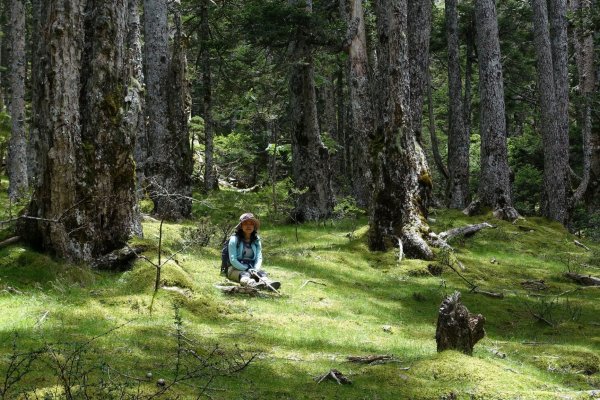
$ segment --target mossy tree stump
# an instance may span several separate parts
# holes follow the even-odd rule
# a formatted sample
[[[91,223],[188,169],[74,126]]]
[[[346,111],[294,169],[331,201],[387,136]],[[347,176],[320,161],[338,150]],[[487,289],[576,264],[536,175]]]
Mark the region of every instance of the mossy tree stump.
[[[439,352],[450,349],[457,350],[462,352],[468,355],[472,355],[474,345],[485,336],[485,332],[483,326],[486,319],[480,314],[471,314],[467,308],[461,303],[460,296],[460,292],[457,292],[445,298],[442,302],[439,311],[436,332],[437,351]]]

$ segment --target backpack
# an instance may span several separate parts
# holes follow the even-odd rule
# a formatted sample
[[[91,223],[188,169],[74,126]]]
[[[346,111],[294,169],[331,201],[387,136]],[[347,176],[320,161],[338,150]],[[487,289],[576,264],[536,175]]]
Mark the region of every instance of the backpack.
[[[221,275],[227,275],[227,270],[230,265],[229,254],[229,248],[228,250],[229,242],[230,238],[228,238],[224,241],[221,253],[221,269],[220,271]]]

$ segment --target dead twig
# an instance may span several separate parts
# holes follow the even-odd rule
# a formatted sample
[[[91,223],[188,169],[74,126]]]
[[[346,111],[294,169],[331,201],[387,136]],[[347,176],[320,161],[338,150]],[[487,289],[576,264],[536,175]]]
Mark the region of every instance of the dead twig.
[[[316,285],[328,286],[324,283],[312,280],[307,280],[301,285],[300,289],[301,289],[307,285],[309,283],[318,284]]]

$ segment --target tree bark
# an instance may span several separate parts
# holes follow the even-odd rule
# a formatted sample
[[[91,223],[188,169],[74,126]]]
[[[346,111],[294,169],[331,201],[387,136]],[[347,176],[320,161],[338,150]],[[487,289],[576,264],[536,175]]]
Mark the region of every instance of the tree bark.
[[[448,171],[450,176],[448,184],[449,208],[463,209],[467,206],[469,199],[469,134],[464,123],[464,113],[460,61],[460,52],[458,22],[457,0],[445,0],[446,31],[448,46],[448,62],[449,102],[448,117],[449,121],[448,138]]]
[[[145,176],[146,162],[148,155],[145,116],[144,81],[140,18],[139,12],[140,0],[128,0],[128,33],[127,37],[128,59],[128,63],[132,74],[131,83],[128,88],[127,100],[129,104],[125,119],[129,129],[135,132],[135,139],[134,157],[136,165],[136,173],[138,198],[142,198],[145,181]]]
[[[40,176],[40,160],[43,156],[40,134],[38,127],[39,116],[36,114],[37,110],[34,104],[41,94],[38,90],[40,87],[38,81],[41,70],[40,68],[36,68],[36,64],[39,64],[41,56],[39,52],[41,40],[40,34],[41,24],[41,0],[31,0],[32,14],[32,35],[30,52],[32,56],[31,65],[31,97],[32,101],[31,114],[31,118],[27,145],[28,169],[28,183],[31,188],[36,187]]]
[[[142,54],[141,31],[139,10],[140,0],[128,0],[127,62],[131,73],[131,80],[127,90],[126,102],[128,105],[124,121],[128,130],[134,132],[135,140],[133,156],[135,161],[136,183],[136,206],[134,234],[138,236],[143,236],[143,232],[141,224],[141,217],[137,203],[145,196],[146,174],[146,162],[148,155],[148,142],[146,134],[146,123],[145,112],[143,60]]]
[[[30,243],[73,261],[87,261],[123,246],[132,232],[134,221],[134,168],[132,156],[134,138],[124,122],[125,97],[130,75],[125,63],[126,55],[125,47],[127,16],[127,2],[123,0],[108,2],[97,0],[63,2],[58,0],[49,0],[42,3],[40,60],[33,65],[40,68],[37,91],[41,96],[34,103],[38,117],[35,121],[38,130],[47,134],[41,143],[44,151],[42,175],[26,216],[21,218],[20,232]]]
[[[202,116],[204,120],[205,147],[204,158],[204,189],[207,193],[218,188],[218,181],[215,172],[213,158],[213,148],[214,134],[212,112],[212,90],[211,69],[209,39],[210,32],[209,23],[209,0],[202,0],[200,7],[200,15],[201,21],[200,26],[201,44],[200,55],[199,59],[201,64],[199,69],[202,77]]]
[[[570,200],[569,207],[571,211],[584,196],[590,183],[593,153],[592,148],[592,97],[596,83],[594,67],[595,52],[594,51],[594,41],[591,17],[591,0],[572,0],[572,10],[574,14],[576,22],[576,28],[573,35],[574,53],[577,67],[579,83],[578,84],[579,94],[581,98],[580,103],[580,124],[582,133],[583,149],[583,165],[582,180]]]
[[[176,220],[190,216],[191,210],[191,191],[189,171],[191,152],[189,152],[189,139],[186,131],[174,131],[175,127],[180,126],[180,122],[175,121],[179,116],[170,114],[169,102],[182,94],[171,92],[182,89],[178,82],[174,88],[169,85],[173,83],[171,74],[173,70],[172,61],[169,53],[168,38],[168,18],[167,0],[144,0],[144,27],[145,39],[144,46],[146,66],[146,109],[148,121],[148,173],[150,184],[150,196],[154,204],[154,214],[164,219]],[[173,60],[175,64],[181,60]]]
[[[568,139],[569,125],[569,115],[568,111],[569,105],[569,89],[568,66],[568,42],[567,27],[568,23],[567,18],[567,0],[548,0],[550,29],[550,36],[552,52],[552,60],[557,109],[557,115],[558,125],[562,135]]]
[[[17,201],[25,197],[28,191],[27,148],[25,125],[25,80],[26,76],[25,31],[25,6],[22,0],[10,0],[10,7],[10,62],[9,75],[11,94],[10,110],[12,125],[11,134],[8,149],[7,169],[9,181],[8,195],[12,201]]]
[[[422,237],[429,231],[426,221],[427,210],[420,195],[421,185],[430,186],[431,180],[428,170],[422,170],[424,156],[410,125],[410,87],[408,39],[407,0],[378,0],[375,4],[377,18],[379,83],[379,99],[377,127],[370,147],[371,165],[374,182],[370,211],[369,249],[374,250],[384,250],[399,237],[407,255],[431,260],[433,253]]]
[[[533,11],[534,41],[537,56],[538,92],[540,101],[541,125],[544,153],[544,191],[542,195],[542,212],[547,217],[565,224],[567,217],[567,210],[568,158],[568,136],[566,131],[561,128],[562,119],[556,118],[559,112],[554,75],[553,58],[548,25],[548,17],[546,0],[532,0]]]
[[[480,93],[481,171],[478,194],[483,205],[490,207],[495,210],[495,215],[508,220],[513,220],[518,217],[518,213],[512,206],[510,179],[510,173],[507,156],[507,142],[504,93],[497,20],[494,0],[476,0],[475,12],[477,43],[479,62]]]
[[[307,39],[299,26],[294,39],[290,44],[289,50],[292,61],[289,80],[292,139],[292,166],[295,185],[300,190],[306,189],[299,197],[293,213],[296,221],[318,220],[329,216],[333,208],[333,195],[331,187],[331,178],[329,162],[329,152],[322,142],[319,130],[317,114],[313,59],[312,52]],[[290,0],[291,6],[304,7],[307,13],[312,13],[312,1],[306,1],[304,6],[296,0]]]
[[[365,29],[364,13],[361,0],[341,0],[347,7],[346,18],[348,29],[347,37],[348,41],[349,66],[348,79],[351,125],[351,135],[349,139],[351,166],[352,185],[353,193],[359,206],[364,207],[368,205],[371,190],[372,178],[369,166],[367,146],[374,129],[374,115],[370,90],[369,67],[367,47],[367,41]]]

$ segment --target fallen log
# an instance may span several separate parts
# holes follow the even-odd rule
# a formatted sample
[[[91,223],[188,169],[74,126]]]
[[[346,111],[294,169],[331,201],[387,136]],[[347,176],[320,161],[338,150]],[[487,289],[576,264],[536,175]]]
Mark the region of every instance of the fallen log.
[[[585,286],[600,286],[600,278],[591,276],[591,275],[576,274],[576,273],[569,272],[565,274],[565,276],[573,280],[579,284]]]
[[[216,288],[220,290],[224,293],[229,295],[240,294],[252,296],[257,296],[260,294],[258,289],[246,286],[227,286],[215,285]]]
[[[469,225],[463,227],[455,228],[439,233],[438,237],[445,241],[449,241],[456,237],[461,236],[469,237],[481,230],[487,228],[494,228],[496,227],[486,222],[481,223]]]
[[[130,269],[134,261],[147,247],[143,245],[138,245],[133,247],[127,246],[109,253],[93,261],[91,265],[94,268],[102,270],[117,271],[124,271]]]

